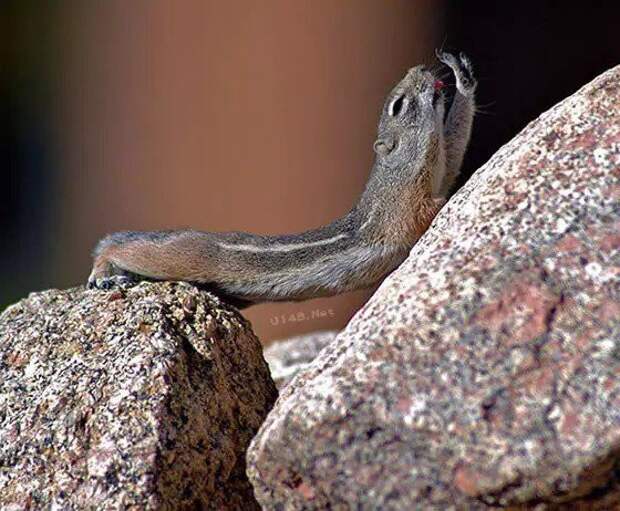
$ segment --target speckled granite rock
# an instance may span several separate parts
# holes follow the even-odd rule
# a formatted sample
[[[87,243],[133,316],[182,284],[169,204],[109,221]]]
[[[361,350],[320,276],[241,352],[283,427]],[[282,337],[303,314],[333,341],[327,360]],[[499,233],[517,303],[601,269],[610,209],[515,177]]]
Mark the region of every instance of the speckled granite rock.
[[[391,275],[340,335],[286,387],[249,449],[249,475],[264,509],[486,509],[494,506],[545,509],[610,509],[620,505],[620,160],[620,67],[615,67],[536,120],[495,155],[447,205],[401,267]]]
[[[259,509],[245,474],[244,456],[247,445],[275,400],[276,392],[258,342],[247,322],[235,311],[220,303],[217,299],[186,284],[143,284],[125,291],[102,292],[79,289],[36,293],[8,309],[0,318],[0,510],[27,509]]]
[[[307,366],[327,344],[334,340],[338,332],[336,331],[321,331],[303,335],[281,341],[277,341],[265,349],[264,356],[269,366],[272,377],[278,389],[282,389],[296,374]]]

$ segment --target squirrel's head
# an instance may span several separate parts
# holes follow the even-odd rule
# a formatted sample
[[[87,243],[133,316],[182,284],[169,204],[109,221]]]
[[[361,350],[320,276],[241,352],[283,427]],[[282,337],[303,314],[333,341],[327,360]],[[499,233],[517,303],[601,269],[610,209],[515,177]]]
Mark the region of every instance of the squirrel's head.
[[[377,139],[374,146],[378,162],[388,167],[405,165],[410,162],[418,161],[425,158],[424,151],[432,145],[433,140],[443,127],[444,107],[443,89],[444,85],[424,66],[420,65],[410,69],[402,80],[398,83],[387,97],[380,120]]]

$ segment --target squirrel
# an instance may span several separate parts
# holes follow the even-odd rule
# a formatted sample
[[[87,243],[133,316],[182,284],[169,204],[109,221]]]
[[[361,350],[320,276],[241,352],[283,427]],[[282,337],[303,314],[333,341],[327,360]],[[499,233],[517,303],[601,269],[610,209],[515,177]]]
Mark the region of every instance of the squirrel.
[[[444,83],[424,65],[413,66],[387,96],[379,122],[377,139],[374,144],[375,160],[366,186],[356,205],[344,216],[322,227],[297,234],[281,235],[259,235],[242,232],[205,232],[193,230],[179,230],[148,232],[118,232],[103,238],[95,248],[93,268],[88,280],[88,287],[104,289],[141,280],[188,281],[211,291],[238,308],[269,301],[297,301],[367,288],[379,282],[402,263],[442,206],[459,173],[473,124],[476,82],[469,59],[462,53],[458,56],[437,50],[437,59],[450,68],[456,79],[456,92],[446,116],[445,112]]]

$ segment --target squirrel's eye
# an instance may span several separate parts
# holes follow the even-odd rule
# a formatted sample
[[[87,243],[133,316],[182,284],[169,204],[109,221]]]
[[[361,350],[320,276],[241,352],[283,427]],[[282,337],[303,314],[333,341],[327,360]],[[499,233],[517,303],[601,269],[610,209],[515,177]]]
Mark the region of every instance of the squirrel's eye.
[[[389,105],[388,112],[391,116],[398,116],[401,112],[405,110],[406,106],[406,96],[403,94],[398,97]]]

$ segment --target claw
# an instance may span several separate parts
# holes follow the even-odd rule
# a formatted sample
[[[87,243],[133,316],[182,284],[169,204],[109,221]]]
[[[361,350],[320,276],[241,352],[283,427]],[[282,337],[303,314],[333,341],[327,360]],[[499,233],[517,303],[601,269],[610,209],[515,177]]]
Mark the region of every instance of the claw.
[[[87,286],[90,289],[110,290],[114,288],[127,288],[137,284],[136,280],[126,275],[112,275],[103,277],[89,279]]]
[[[113,278],[105,278],[98,282],[98,287],[103,290],[109,290],[113,287],[114,283],[112,279]]]
[[[472,94],[476,87],[476,82],[473,76],[473,69],[470,59],[462,52],[460,52],[458,58],[450,53],[436,50],[436,55],[439,61],[450,67],[455,75],[457,90],[462,94],[466,96]]]
[[[453,54],[436,49],[435,52],[437,59],[441,62],[451,67],[452,67],[452,65],[456,63],[456,59]]]

